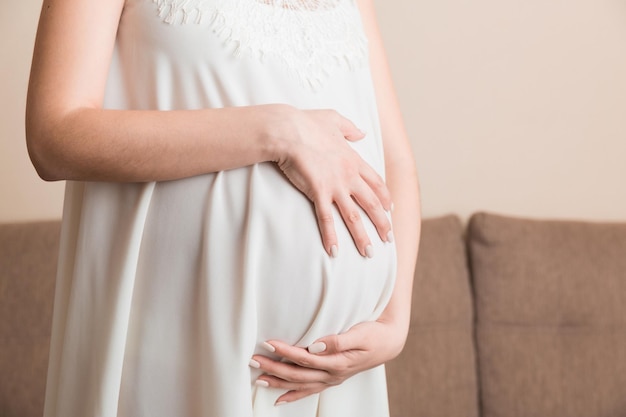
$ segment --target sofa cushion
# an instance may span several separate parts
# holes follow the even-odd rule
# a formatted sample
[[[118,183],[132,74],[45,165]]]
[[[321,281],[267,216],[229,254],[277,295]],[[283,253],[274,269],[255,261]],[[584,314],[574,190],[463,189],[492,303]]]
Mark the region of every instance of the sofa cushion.
[[[0,369],[2,373],[2,383],[0,383],[0,417],[33,417],[42,415],[48,356],[54,288],[60,227],[59,221],[0,225]]]
[[[411,327],[405,348],[400,356],[387,364],[387,370],[391,415],[395,417],[473,417],[478,416],[477,391],[473,329],[472,305],[462,224],[455,215],[422,221],[422,233],[413,292],[413,302]]]
[[[481,401],[484,417],[535,417],[566,416],[570,417],[609,416],[626,416],[626,224],[608,224],[568,221],[528,220],[481,213],[471,218],[468,232],[477,317],[477,340]]]

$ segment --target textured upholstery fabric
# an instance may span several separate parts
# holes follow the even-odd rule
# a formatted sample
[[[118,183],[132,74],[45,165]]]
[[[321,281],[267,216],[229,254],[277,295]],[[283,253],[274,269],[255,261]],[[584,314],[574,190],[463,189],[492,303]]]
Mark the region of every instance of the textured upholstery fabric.
[[[42,416],[48,356],[52,309],[60,227],[59,221],[22,224],[12,224],[0,225],[0,373],[2,380],[0,384],[0,417],[37,417]]]
[[[462,224],[455,216],[424,220],[414,292],[412,325],[404,353],[387,365],[392,417],[477,417],[622,417],[626,416],[626,224],[605,224],[528,220],[478,213],[471,219],[468,234],[478,334],[473,340],[472,300]],[[0,225],[0,417],[40,417],[42,413],[60,222]],[[482,411],[479,415],[477,395],[480,391]],[[480,390],[477,386],[476,368],[479,374]],[[474,340],[478,351],[477,369]]]
[[[476,306],[478,359],[480,371],[482,412],[484,417],[539,417],[556,416],[579,417],[626,417],[626,225],[518,219],[482,213],[473,216],[469,228],[469,241]]]
[[[409,336],[403,353],[395,360],[387,364],[391,417],[474,417],[478,415],[476,375],[472,317],[472,303],[462,225],[457,217],[447,216],[441,218],[425,220],[422,225],[422,232],[416,276],[414,284],[412,318]]]

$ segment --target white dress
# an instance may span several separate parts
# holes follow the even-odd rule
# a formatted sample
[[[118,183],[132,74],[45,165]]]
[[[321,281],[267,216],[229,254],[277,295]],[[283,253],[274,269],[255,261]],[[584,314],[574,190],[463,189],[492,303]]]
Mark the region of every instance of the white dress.
[[[388,301],[394,284],[396,264],[394,244],[381,242],[364,212],[364,222],[374,247],[373,259],[361,257],[339,215],[334,212],[339,244],[339,257],[331,259],[324,250],[311,202],[283,176],[274,163],[261,163],[252,166],[172,181],[141,183],[67,182],[45,409],[45,417],[383,417],[388,415],[384,367],[360,373],[338,386],[287,405],[273,406],[282,391],[255,386],[259,371],[248,366],[253,353],[267,354],[259,344],[272,338],[305,347],[322,336],[344,332],[354,324],[377,318]],[[106,92],[105,107],[115,109],[160,110],[214,108],[286,102],[299,108],[334,108],[367,133],[366,138],[350,145],[383,176],[384,172],[382,141],[372,82],[367,62],[367,46],[355,0],[127,0],[122,14]]]

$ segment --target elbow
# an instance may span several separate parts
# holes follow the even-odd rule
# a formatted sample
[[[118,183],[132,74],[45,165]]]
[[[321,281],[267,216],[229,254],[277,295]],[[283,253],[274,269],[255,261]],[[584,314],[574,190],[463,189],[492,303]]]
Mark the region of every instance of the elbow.
[[[44,133],[48,129],[29,123],[27,118],[26,125],[26,143],[28,152],[31,162],[40,178],[45,181],[57,181],[66,179],[62,173],[61,165],[52,145],[54,141],[53,135]]]
[[[27,105],[25,123],[26,143],[29,156],[38,176],[45,181],[76,180],[87,180],[93,170],[90,161],[86,158],[84,134],[79,120],[83,113],[73,112],[64,112],[54,108],[30,110]]]
[[[42,180],[50,182],[57,181],[65,179],[50,161],[45,152],[41,150],[41,147],[29,140],[27,143],[28,153],[31,161],[37,173]]]

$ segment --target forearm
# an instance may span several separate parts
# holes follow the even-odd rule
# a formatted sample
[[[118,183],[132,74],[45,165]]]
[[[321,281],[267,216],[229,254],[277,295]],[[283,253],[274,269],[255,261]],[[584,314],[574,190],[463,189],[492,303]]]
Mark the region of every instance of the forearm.
[[[26,129],[29,152],[36,168],[44,179],[138,181],[174,179],[276,159],[274,146],[285,142],[271,142],[281,135],[273,134],[296,110],[288,106],[276,105],[188,111],[152,111],[104,110],[103,105],[108,73],[120,19],[125,2],[121,0],[99,2],[76,0],[44,0],[33,55],[26,110]]]
[[[379,111],[385,151],[386,181],[395,207],[392,215],[394,235],[397,248],[397,257],[398,267],[396,284],[390,302],[379,320],[393,324],[403,345],[408,330],[410,314],[412,286],[419,241],[420,225],[420,211],[418,182],[415,163],[393,83],[391,74],[375,15],[373,0],[358,0],[370,47],[370,61]]]
[[[392,167],[387,169],[387,183],[394,202],[394,209],[392,213],[393,227],[397,253],[397,270],[396,283],[389,303],[380,318],[381,321],[392,323],[398,328],[401,337],[405,338],[409,328],[412,289],[415,266],[418,251],[421,221],[417,173],[410,157],[405,162],[396,164]]]
[[[41,177],[48,180],[135,181],[169,180],[249,165],[259,162],[274,160],[279,142],[269,128],[278,129],[281,121],[291,109],[287,106],[270,105],[233,108],[184,111],[141,111],[107,110],[96,108],[79,108],[62,115],[53,111],[27,114],[27,138],[31,157]]]

